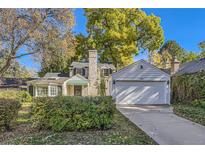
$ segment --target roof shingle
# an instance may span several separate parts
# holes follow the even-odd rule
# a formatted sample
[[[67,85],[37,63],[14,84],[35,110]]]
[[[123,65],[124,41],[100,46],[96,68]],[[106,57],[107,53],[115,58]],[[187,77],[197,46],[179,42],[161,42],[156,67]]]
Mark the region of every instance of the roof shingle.
[[[89,67],[89,62],[72,62],[71,67],[81,68],[85,67]],[[115,68],[113,64],[105,63],[97,63],[98,67],[101,68],[110,68],[114,70]]]
[[[44,78],[40,78],[36,80],[32,80],[27,82],[29,84],[37,84],[41,85],[54,84],[59,84],[59,85],[63,84],[67,79],[68,81],[69,77],[57,77],[59,78],[52,79]]]
[[[22,86],[26,86],[28,81],[37,79],[35,78],[0,78],[0,88],[17,88]]]
[[[197,59],[190,62],[189,62],[182,64],[182,65],[176,73],[176,75],[189,74],[195,73],[203,71],[205,71],[205,58],[200,58],[202,59]]]

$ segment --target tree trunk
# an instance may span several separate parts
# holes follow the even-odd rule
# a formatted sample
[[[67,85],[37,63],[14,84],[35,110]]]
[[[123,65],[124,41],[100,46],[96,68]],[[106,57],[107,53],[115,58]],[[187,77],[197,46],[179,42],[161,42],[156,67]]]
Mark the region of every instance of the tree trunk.
[[[10,57],[6,62],[0,69],[0,78],[3,77],[3,76],[8,69],[12,60]]]

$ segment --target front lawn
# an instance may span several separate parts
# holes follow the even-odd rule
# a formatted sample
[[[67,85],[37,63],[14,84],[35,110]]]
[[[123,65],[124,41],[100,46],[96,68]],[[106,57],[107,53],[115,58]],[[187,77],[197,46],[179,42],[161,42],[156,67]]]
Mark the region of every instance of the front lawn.
[[[81,131],[75,132],[77,131],[70,131],[60,132],[56,133],[51,131],[40,131],[33,129],[30,127],[31,123],[27,123],[19,124],[19,125],[16,129],[11,132],[6,132],[0,135],[0,144],[89,144],[100,145],[123,144],[131,144],[135,145],[150,144],[156,144],[153,140],[146,135],[143,131],[138,128],[121,114],[120,112],[116,111],[114,115],[114,125],[111,129],[105,130],[97,130]]]
[[[195,122],[201,124],[205,126],[205,109],[203,108],[191,105],[173,105],[174,109],[174,113],[180,116]]]

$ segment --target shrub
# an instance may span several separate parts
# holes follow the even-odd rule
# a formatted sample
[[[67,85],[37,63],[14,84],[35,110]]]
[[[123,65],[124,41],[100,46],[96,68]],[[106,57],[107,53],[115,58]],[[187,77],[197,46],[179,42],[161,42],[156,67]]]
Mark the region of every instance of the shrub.
[[[22,103],[28,102],[32,102],[32,96],[26,91],[20,91],[19,95],[18,96],[19,101]]]
[[[7,99],[18,99],[20,91],[14,90],[1,90],[0,93],[0,98]]]
[[[28,92],[26,91],[10,90],[4,90],[0,91],[0,98],[7,99],[12,99],[20,101],[22,103],[27,102],[31,102],[32,100],[32,98]]]
[[[51,129],[55,131],[74,130],[99,129],[109,129],[112,125],[113,116],[115,107],[114,108],[114,103],[111,97],[106,96],[102,97],[77,97],[63,96],[53,98],[40,98],[34,99],[33,110],[33,117],[32,115],[33,126],[42,129]]]
[[[205,99],[205,72],[202,72],[193,74],[188,74],[177,76],[173,76],[172,79],[172,100],[173,103],[185,103],[189,104],[193,101],[197,99],[197,100],[201,99]]]
[[[100,96],[105,96],[106,94],[106,89],[105,80],[102,76],[101,78],[103,79],[101,79],[98,91]]]
[[[205,109],[205,100],[197,100],[197,99],[193,101],[192,104],[194,106],[200,107]]]
[[[9,130],[15,125],[16,119],[18,115],[18,112],[20,108],[20,102],[16,100],[12,99],[0,99],[0,129],[1,131],[5,130]]]

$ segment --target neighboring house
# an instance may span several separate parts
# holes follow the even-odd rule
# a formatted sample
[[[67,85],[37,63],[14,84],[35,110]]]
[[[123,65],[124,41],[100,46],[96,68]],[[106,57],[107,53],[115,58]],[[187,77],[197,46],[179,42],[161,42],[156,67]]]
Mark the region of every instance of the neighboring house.
[[[65,74],[61,73],[48,73],[42,78],[37,79],[39,80],[35,80],[27,82],[28,86],[28,91],[35,97],[40,97],[47,96],[52,97],[60,95],[69,96],[95,96],[99,95],[99,90],[101,81],[104,80],[105,86],[105,93],[106,95],[110,95],[109,82],[110,78],[109,77],[114,71],[115,73],[115,68],[112,64],[104,63],[98,63],[97,60],[97,51],[95,50],[89,50],[89,62],[74,62],[70,65],[69,69],[70,69],[69,73]]]
[[[165,69],[160,69],[162,70],[173,76],[178,76],[186,74],[194,74],[200,72],[205,71],[205,58],[198,58],[200,59],[196,59],[192,61],[183,63],[181,65],[180,62],[177,60],[173,61],[175,62],[171,65],[171,68]]]
[[[176,73],[172,75],[172,89],[171,94],[173,103],[174,102],[191,102],[195,100],[205,99],[204,86],[205,88],[205,58],[200,58],[186,63],[177,65]]]
[[[140,60],[112,74],[112,96],[116,99],[116,103],[119,104],[170,104],[170,75],[161,70],[153,65],[143,60]]]
[[[0,78],[0,89],[5,90],[14,90],[12,89],[17,90],[27,90],[27,83],[28,81],[36,79],[37,78]]]
[[[178,66],[177,64],[176,71],[175,75],[192,74],[197,73],[203,71],[205,71],[205,58],[199,58],[201,59],[192,60],[194,61],[187,62],[181,65],[179,64]]]

